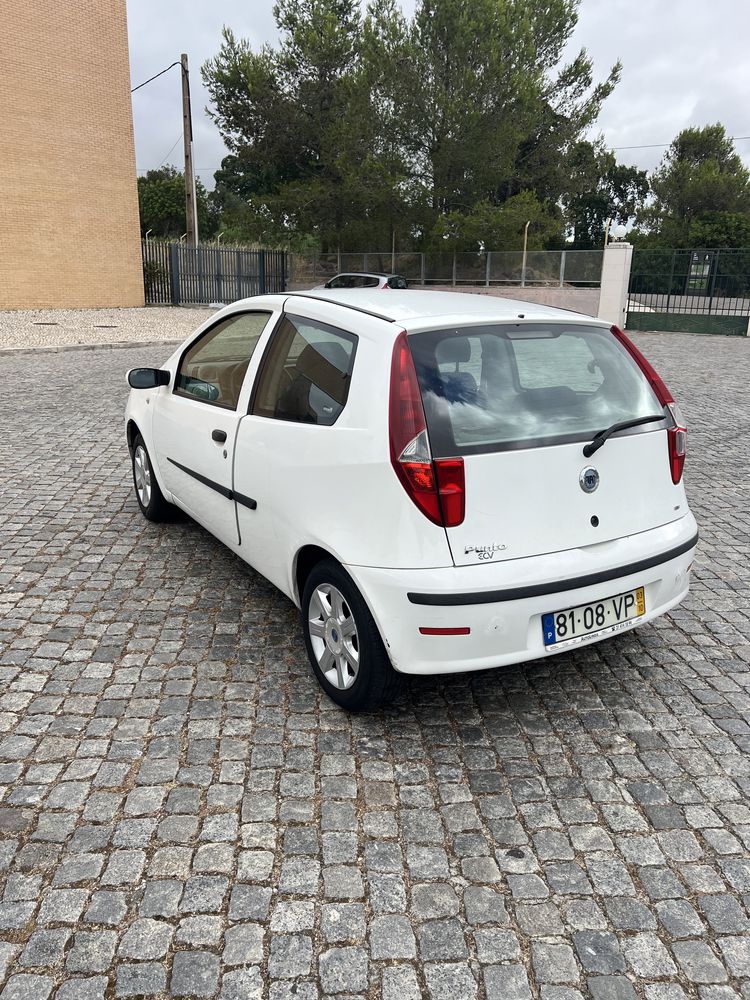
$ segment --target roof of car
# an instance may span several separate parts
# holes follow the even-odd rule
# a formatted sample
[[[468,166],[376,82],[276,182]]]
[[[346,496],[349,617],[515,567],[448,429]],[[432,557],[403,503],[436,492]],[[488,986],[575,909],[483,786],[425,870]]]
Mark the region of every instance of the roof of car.
[[[450,324],[456,321],[464,324],[474,319],[478,322],[505,321],[522,318],[528,320],[560,320],[573,317],[580,321],[593,321],[592,317],[566,310],[488,294],[440,291],[364,289],[317,289],[287,293],[287,309],[294,298],[315,298],[373,315],[393,322],[408,323],[411,328],[429,323],[434,326],[436,320],[444,320]]]
[[[383,272],[370,271],[366,272],[339,272],[327,280],[333,280],[340,277],[376,277],[381,278],[385,277],[400,276],[395,272]]]

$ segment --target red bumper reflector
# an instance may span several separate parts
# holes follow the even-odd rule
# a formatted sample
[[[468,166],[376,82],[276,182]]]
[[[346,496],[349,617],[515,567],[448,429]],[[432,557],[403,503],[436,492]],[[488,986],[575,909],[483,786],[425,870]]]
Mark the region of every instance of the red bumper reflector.
[[[454,635],[466,635],[470,634],[471,630],[469,627],[445,628],[419,627],[420,634],[425,635],[441,636]]]

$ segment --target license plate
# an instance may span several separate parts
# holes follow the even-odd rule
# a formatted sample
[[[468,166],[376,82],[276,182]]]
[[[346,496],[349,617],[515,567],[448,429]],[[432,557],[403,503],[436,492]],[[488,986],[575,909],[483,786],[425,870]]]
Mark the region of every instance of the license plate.
[[[611,634],[631,625],[646,613],[644,588],[642,587],[608,598],[560,611],[544,614],[542,618],[543,639],[546,648],[562,648],[576,643],[586,637]]]

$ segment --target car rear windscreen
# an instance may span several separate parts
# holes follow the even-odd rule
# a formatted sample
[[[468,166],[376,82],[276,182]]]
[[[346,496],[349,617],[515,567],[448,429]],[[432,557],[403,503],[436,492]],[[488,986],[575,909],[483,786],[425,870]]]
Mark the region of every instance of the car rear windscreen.
[[[639,368],[608,329],[555,323],[528,325],[487,325],[439,330],[411,335],[409,341],[421,390],[433,454],[437,457],[560,444],[586,439],[617,422],[661,413],[663,408]],[[622,433],[649,433],[662,425],[651,423]]]

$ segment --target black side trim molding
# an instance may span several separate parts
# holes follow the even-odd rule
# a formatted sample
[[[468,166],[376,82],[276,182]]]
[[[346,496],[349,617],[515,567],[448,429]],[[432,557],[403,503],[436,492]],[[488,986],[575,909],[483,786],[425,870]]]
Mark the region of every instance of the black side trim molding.
[[[229,500],[232,500],[253,510],[257,508],[257,502],[251,498],[233,491],[170,458],[167,460],[176,467],[202,484],[213,490]]]
[[[233,496],[235,502],[252,510],[257,509],[257,501],[254,499],[234,491]]]
[[[504,602],[542,596],[581,588],[613,580],[652,568],[676,558],[688,551],[696,545],[699,536],[697,532],[690,540],[658,555],[616,568],[586,575],[545,584],[534,585],[490,591],[452,594],[407,593],[408,600],[413,604],[429,606],[461,606]]]

